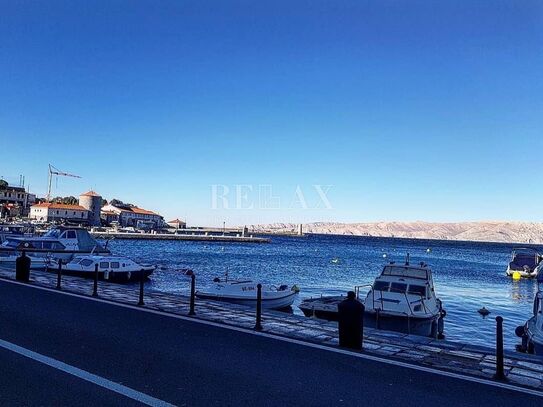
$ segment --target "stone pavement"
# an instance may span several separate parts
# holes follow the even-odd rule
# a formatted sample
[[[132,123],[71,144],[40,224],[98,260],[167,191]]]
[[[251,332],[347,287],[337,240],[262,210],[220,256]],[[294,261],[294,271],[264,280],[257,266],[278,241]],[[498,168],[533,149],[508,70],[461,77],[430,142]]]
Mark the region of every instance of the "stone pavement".
[[[410,363],[488,379],[492,379],[495,372],[495,362],[494,349],[455,342],[367,328],[364,333],[364,353],[404,361]],[[262,322],[265,333],[277,335],[329,346],[338,346],[338,335],[336,323],[275,311],[263,310]],[[206,300],[195,299],[196,318],[228,325],[252,329],[255,323],[255,310],[248,307]],[[509,383],[536,389],[543,391],[543,358],[537,356],[505,351],[505,372]],[[147,290],[144,297],[145,307],[179,315],[187,315],[189,310],[189,297],[182,295]],[[99,297],[110,301],[137,305],[139,296],[139,284],[122,285],[99,281],[98,286]],[[62,275],[62,290],[91,296],[93,287],[93,280]],[[56,273],[31,270],[31,284],[54,288],[57,280]],[[0,279],[14,279],[14,271],[0,269]]]

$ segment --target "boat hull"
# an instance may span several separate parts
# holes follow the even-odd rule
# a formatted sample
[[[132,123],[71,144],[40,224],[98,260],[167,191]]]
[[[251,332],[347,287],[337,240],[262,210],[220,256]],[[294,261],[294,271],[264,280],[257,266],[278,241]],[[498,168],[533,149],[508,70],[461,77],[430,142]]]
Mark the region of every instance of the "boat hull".
[[[437,333],[437,323],[439,316],[436,315],[424,318],[413,318],[415,317],[406,318],[405,316],[391,315],[385,313],[365,312],[364,317],[364,326],[379,329],[405,333],[412,335],[435,337]]]
[[[197,292],[196,295],[198,298],[231,303],[252,307],[256,307],[257,302],[255,298],[247,298],[232,296],[217,295],[209,293]],[[272,298],[262,298],[262,309],[284,309],[289,307],[293,304],[296,294],[295,292],[289,292],[288,294],[280,297]]]
[[[537,266],[534,270],[529,271],[523,270],[514,270],[509,267],[508,267],[506,271],[506,275],[512,277],[515,272],[518,272],[522,278],[536,278],[538,275],[540,271],[541,266]]]
[[[143,278],[146,279],[153,273],[154,269],[145,269],[141,270],[128,272],[124,271],[118,272],[110,272],[98,271],[98,279],[110,282],[119,283],[126,283],[130,282],[139,281]],[[93,279],[96,272],[92,271],[72,270],[63,268],[62,270],[62,274],[72,276],[85,278],[89,279]],[[57,273],[57,270],[50,268],[47,270],[51,272]]]

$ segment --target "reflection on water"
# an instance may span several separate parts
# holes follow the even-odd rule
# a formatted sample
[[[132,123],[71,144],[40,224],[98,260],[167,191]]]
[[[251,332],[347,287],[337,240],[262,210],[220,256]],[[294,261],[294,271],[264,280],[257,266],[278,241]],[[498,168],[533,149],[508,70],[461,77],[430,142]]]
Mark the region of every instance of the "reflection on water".
[[[514,332],[515,327],[525,322],[531,314],[533,299],[537,289],[537,282],[530,280],[513,281],[504,274],[513,245],[481,243],[336,236],[307,236],[302,238],[292,237],[273,237],[271,244],[234,244],[170,241],[150,241],[114,240],[109,243],[113,253],[123,254],[143,262],[159,264],[162,268],[157,270],[149,283],[152,288],[163,291],[188,293],[189,281],[180,270],[184,268],[192,268],[196,274],[198,287],[209,285],[214,277],[222,275],[227,270],[231,278],[251,278],[273,283],[298,284],[302,290],[294,307],[294,313],[301,314],[297,306],[302,298],[313,296],[343,294],[357,285],[372,283],[385,262],[393,260],[400,262],[404,261],[406,253],[410,253],[412,263],[424,261],[432,267],[438,296],[442,299],[447,312],[445,332],[448,339],[485,345],[493,345],[495,332],[495,316],[504,316],[505,343],[510,350],[517,342]],[[492,313],[484,319],[477,311],[484,306]]]

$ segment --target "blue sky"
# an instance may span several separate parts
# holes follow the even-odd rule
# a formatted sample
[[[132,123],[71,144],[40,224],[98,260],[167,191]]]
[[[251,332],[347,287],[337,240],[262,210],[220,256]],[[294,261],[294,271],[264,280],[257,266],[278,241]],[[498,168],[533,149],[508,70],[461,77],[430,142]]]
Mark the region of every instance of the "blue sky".
[[[82,176],[81,180],[60,178],[54,192],[58,195],[75,195],[92,187],[109,199],[116,197],[162,213],[166,218],[186,217],[190,224],[210,225],[278,222],[407,220],[452,221],[489,219],[543,221],[543,189],[539,187],[543,140],[543,3],[534,1],[425,1],[284,1],[262,2],[240,1],[122,1],[22,2],[0,1],[0,176],[14,181],[23,173],[32,191],[42,195],[46,192],[47,163]],[[228,185],[230,209],[212,208],[212,184]],[[271,185],[272,195],[280,199],[279,209],[263,209],[258,195],[259,185]],[[252,185],[245,201],[236,209],[235,185]],[[332,185],[327,193],[331,209],[320,201],[313,185]],[[300,204],[300,190],[308,208]]]

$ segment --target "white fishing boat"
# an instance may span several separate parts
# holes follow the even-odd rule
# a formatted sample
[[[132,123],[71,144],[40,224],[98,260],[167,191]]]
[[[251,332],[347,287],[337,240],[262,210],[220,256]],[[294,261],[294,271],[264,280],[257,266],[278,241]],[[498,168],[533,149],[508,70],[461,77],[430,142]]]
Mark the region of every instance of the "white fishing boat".
[[[138,281],[142,278],[146,278],[152,274],[156,268],[154,265],[140,264],[126,257],[110,255],[99,255],[92,254],[88,255],[78,255],[66,264],[62,266],[62,274],[90,278],[94,278],[95,271],[95,267],[98,266],[98,279],[105,280],[113,282],[123,282]],[[48,270],[55,272],[55,268]]]
[[[513,277],[517,272],[519,276],[523,278],[536,278],[543,266],[543,256],[536,250],[532,248],[516,248],[512,251],[511,260],[508,265],[506,272],[507,275]]]
[[[445,312],[442,307],[442,303],[436,296],[431,270],[426,264],[410,265],[408,256],[405,264],[398,265],[392,262],[384,267],[381,273],[375,280],[373,285],[357,286],[355,290],[358,299],[361,289],[368,287],[369,289],[363,301],[365,307],[364,320],[365,326],[381,329],[404,332],[409,334],[442,338],[443,334]],[[304,300],[299,307],[306,316],[312,316],[329,320],[338,320],[338,304],[346,298],[342,296],[330,296]]]
[[[199,298],[227,302],[256,307],[257,297],[257,282],[250,280],[230,280],[226,277],[223,282],[217,278],[212,286],[207,289],[198,291],[194,294]],[[299,290],[296,286],[290,287],[287,285],[280,285],[262,284],[261,294],[262,298],[262,309],[283,309],[291,306]]]
[[[517,327],[516,332],[517,336],[522,337],[522,344],[517,346],[517,350],[543,356],[543,291],[538,291],[534,299],[533,310],[533,316],[527,321],[525,325]]]

